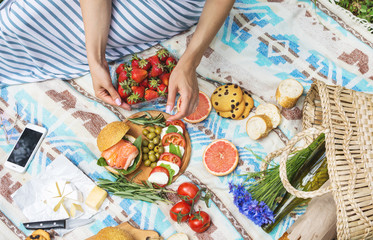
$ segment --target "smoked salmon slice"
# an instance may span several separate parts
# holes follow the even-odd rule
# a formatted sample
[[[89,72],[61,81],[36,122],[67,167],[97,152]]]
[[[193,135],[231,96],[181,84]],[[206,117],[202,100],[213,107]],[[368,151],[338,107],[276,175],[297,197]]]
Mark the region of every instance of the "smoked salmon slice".
[[[122,139],[119,142],[108,149],[102,152],[101,156],[104,158],[109,166],[118,169],[122,169],[127,170],[130,165],[139,153],[139,152],[136,146],[135,146],[130,142]]]

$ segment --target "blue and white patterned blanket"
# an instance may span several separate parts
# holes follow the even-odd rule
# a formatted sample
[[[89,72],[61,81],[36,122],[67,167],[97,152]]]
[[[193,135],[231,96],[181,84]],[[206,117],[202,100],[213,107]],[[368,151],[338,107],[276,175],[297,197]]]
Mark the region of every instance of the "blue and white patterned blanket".
[[[344,24],[322,5],[317,8],[309,1],[281,0],[260,1],[250,0],[238,0],[226,21],[206,53],[198,69],[201,90],[210,95],[215,87],[223,83],[234,82],[252,93],[256,106],[263,102],[275,102],[274,94],[277,86],[282,79],[295,78],[303,84],[306,92],[313,80],[318,79],[331,84],[339,84],[358,91],[373,92],[372,46],[359,36],[344,29]],[[253,141],[247,135],[245,129],[246,120],[235,121],[221,118],[213,110],[206,120],[198,124],[187,126],[192,142],[192,157],[186,172],[170,187],[175,189],[179,183],[191,180],[213,191],[213,205],[208,209],[201,203],[201,207],[211,215],[213,224],[207,232],[200,234],[195,234],[184,224],[179,225],[171,221],[168,212],[171,206],[164,204],[158,205],[112,197],[106,210],[96,215],[97,222],[66,235],[64,239],[83,239],[96,233],[105,226],[112,226],[128,220],[134,225],[143,229],[154,229],[166,238],[176,232],[185,232],[194,239],[278,239],[294,221],[298,215],[304,212],[305,207],[300,207],[284,219],[271,234],[267,234],[240,213],[233,203],[232,197],[228,192],[228,183],[241,181],[237,174],[259,170],[260,162],[245,148],[249,148],[264,158],[268,153],[280,148],[297,132],[301,130],[301,112],[304,95],[293,109],[281,111],[283,118],[281,125],[263,140]],[[0,107],[7,132],[11,138],[9,145],[6,141],[5,134],[1,131],[0,140],[0,153],[2,162],[27,122],[43,125],[50,130],[42,146],[24,175],[13,173],[0,165],[0,229],[6,239],[21,239],[31,232],[24,229],[22,222],[27,221],[10,196],[26,182],[38,174],[58,156],[63,154],[93,180],[100,178],[111,178],[103,168],[97,166],[95,161],[100,154],[96,146],[96,137],[101,128],[109,122],[123,119],[133,113],[111,107],[100,103],[93,97],[90,76],[82,78],[66,82],[55,80],[0,89]],[[206,146],[214,139],[227,138],[237,146],[241,161],[234,173],[224,177],[216,177],[209,174],[202,165],[202,154]],[[181,55],[194,29],[161,43],[177,57]],[[154,108],[163,111],[165,106],[159,105]]]

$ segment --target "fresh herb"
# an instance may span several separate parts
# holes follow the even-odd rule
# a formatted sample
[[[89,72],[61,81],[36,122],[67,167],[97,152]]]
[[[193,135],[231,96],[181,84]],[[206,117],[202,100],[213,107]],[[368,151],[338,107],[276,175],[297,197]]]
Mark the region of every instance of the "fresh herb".
[[[180,148],[178,145],[174,145],[173,143],[170,143],[169,147],[170,147],[169,149],[170,153],[174,154],[181,158],[182,158],[182,156]]]
[[[161,163],[160,166],[166,168],[168,170],[169,174],[169,182],[166,184],[169,185],[172,183],[173,176],[175,175],[175,171],[171,168],[169,164],[165,164]]]
[[[166,202],[171,203],[167,198],[166,193],[174,191],[168,190],[163,189],[165,188],[155,188],[151,183],[147,181],[142,184],[135,183],[129,180],[125,177],[112,174],[117,179],[114,181],[103,179],[99,179],[98,186],[106,190],[116,196],[128,199],[145,201],[147,202],[154,203],[158,201]]]
[[[173,125],[169,125],[166,131],[167,135],[169,133],[175,132],[176,134],[178,131],[178,129]]]
[[[145,114],[141,116],[134,118],[129,118],[128,120],[134,123],[139,125],[150,126],[154,125],[162,127],[166,127],[165,121],[167,121],[162,113],[159,113],[156,117],[152,117],[148,112],[145,112]]]

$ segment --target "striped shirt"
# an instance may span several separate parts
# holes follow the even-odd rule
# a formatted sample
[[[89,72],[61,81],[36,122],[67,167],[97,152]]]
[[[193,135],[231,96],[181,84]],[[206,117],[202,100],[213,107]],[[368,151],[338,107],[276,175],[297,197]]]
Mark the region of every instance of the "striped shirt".
[[[89,72],[89,68],[86,54],[84,30],[79,0],[5,0],[0,6],[0,87],[9,85],[53,79],[61,79],[66,80],[81,76]],[[204,0],[112,0],[112,18],[106,51],[106,57],[109,62],[117,60],[127,55],[142,51],[189,28],[197,22],[204,6]]]

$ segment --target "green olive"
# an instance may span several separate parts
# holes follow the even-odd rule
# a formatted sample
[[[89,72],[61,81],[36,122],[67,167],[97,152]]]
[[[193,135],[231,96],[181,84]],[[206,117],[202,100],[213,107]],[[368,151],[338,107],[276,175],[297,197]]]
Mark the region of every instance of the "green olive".
[[[150,142],[146,139],[143,139],[142,142],[142,146],[146,147],[149,143]]]
[[[153,143],[157,145],[158,143],[159,145],[160,140],[159,136],[155,136],[157,137],[153,138]]]
[[[143,147],[142,150],[143,153],[149,153],[149,151],[150,151],[148,147]]]
[[[160,156],[160,154],[158,152],[156,154],[155,152],[155,156],[158,160]]]
[[[145,166],[149,167],[151,165],[151,161],[150,160],[146,160],[144,163]]]
[[[155,146],[154,148],[154,152],[157,153],[158,153],[159,149],[159,146]]]
[[[158,151],[159,155],[160,154],[164,153],[164,147],[163,146],[159,146]]]
[[[148,154],[143,154],[142,157],[144,161],[147,160],[148,160]]]
[[[149,132],[149,130],[147,129],[143,129],[142,133],[144,136],[148,134]]]
[[[154,127],[150,127],[148,128],[149,132],[153,133],[154,131],[155,133],[155,128]]]
[[[154,168],[158,165],[156,164],[158,163],[155,162],[151,163],[150,167],[153,168]]]
[[[155,155],[149,155],[149,159],[151,162],[155,162],[157,159]]]
[[[153,132],[149,132],[151,133],[147,134],[147,138],[151,140],[155,138],[156,136],[157,135]]]
[[[148,155],[154,155],[155,153],[155,151],[150,151]]]
[[[150,150],[154,149],[155,146],[154,143],[150,142],[148,145],[148,147]]]
[[[159,126],[158,125],[155,129],[155,133],[159,135],[161,134],[162,130],[163,129]]]

